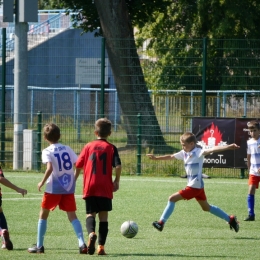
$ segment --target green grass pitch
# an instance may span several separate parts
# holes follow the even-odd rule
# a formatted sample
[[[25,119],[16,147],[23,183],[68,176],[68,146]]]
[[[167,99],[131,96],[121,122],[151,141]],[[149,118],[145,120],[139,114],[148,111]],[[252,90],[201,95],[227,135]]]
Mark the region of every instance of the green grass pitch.
[[[260,238],[259,228],[260,214],[260,198],[259,191],[256,192],[256,222],[244,222],[243,218],[247,215],[246,197],[248,188],[246,179],[218,179],[214,178],[205,180],[205,189],[209,203],[218,206],[229,214],[236,214],[240,223],[240,231],[236,233],[230,230],[225,221],[218,218],[209,213],[203,212],[195,200],[187,201],[181,201],[176,204],[174,212],[165,226],[163,232],[159,232],[152,227],[151,223],[159,218],[166,204],[169,195],[185,187],[187,180],[175,177],[157,178],[159,177],[123,176],[120,183],[120,190],[114,194],[113,210],[109,215],[109,231],[105,249],[108,256],[86,255],[78,255],[78,242],[71,225],[67,219],[66,214],[58,209],[50,213],[45,240],[45,255],[28,254],[27,248],[36,242],[37,225],[42,193],[37,191],[37,183],[42,179],[42,174],[38,173],[5,173],[6,177],[15,184],[28,189],[28,194],[25,198],[2,185],[3,207],[8,222],[11,239],[14,245],[14,251],[0,250],[0,260],[11,259],[47,259],[54,260],[89,259],[106,258],[119,260],[124,259],[134,260],[153,259],[159,260],[176,259],[184,260],[189,259],[222,259],[258,259],[260,251],[258,245]],[[77,213],[83,227],[86,242],[87,238],[85,224],[85,217],[84,202],[81,197],[82,185],[82,176],[80,176],[77,183],[76,195],[78,208]],[[120,225],[127,220],[133,220],[139,225],[139,231],[136,237],[132,239],[127,239],[120,234]]]

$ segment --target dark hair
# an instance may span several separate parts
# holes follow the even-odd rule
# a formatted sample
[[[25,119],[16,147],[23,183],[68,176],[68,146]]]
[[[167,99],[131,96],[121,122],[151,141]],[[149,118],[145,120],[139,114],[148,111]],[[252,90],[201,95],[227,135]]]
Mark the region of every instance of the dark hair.
[[[260,129],[260,125],[258,121],[254,120],[252,121],[250,121],[247,123],[248,129],[255,129],[255,128],[259,130]]]
[[[95,130],[97,133],[99,137],[107,138],[111,133],[111,129],[112,125],[111,121],[106,118],[101,118],[97,120],[95,124]]]
[[[44,126],[43,131],[44,129],[44,136],[46,139],[47,140],[53,143],[58,142],[58,141],[60,138],[60,130],[58,126],[56,124],[52,123],[48,123]]]
[[[193,133],[189,132],[184,133],[180,138],[180,141],[188,143],[194,142],[196,145],[197,139],[196,141],[196,137]]]

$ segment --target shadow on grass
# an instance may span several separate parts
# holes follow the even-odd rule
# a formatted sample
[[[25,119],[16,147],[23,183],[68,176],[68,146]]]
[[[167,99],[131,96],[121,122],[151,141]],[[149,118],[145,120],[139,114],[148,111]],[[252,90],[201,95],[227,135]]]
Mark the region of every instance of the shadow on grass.
[[[227,255],[229,256],[217,255],[197,255],[191,255],[173,254],[145,254],[138,253],[134,254],[109,254],[110,257],[125,257],[129,256],[138,257],[150,257],[148,256],[155,257],[182,257],[186,259],[191,258],[208,258],[206,259],[215,258],[219,258],[223,259],[224,258],[235,258],[238,256],[233,256]]]
[[[113,257],[121,259],[124,257],[130,257],[128,256],[139,257],[159,257],[157,258],[164,257],[179,257],[187,259],[190,258],[208,258],[206,259],[215,258],[219,258],[223,259],[228,258],[235,258],[238,256],[233,256],[227,255],[229,256],[219,255],[195,255],[175,254],[163,254],[135,253],[123,254],[125,253],[120,254],[116,254],[108,253],[108,257]],[[59,251],[59,255],[62,251],[67,255],[65,256],[72,255],[76,256],[75,255],[75,250],[63,248],[53,248],[49,247],[45,252],[44,254],[39,254],[29,253],[28,251],[28,255],[41,255],[50,256],[55,252]],[[27,249],[21,248],[14,248],[13,252],[14,251],[22,251],[26,253]],[[255,239],[253,238],[236,238],[239,239]],[[76,253],[76,255],[81,255],[79,254]],[[97,255],[96,253],[93,255]]]
[[[258,237],[235,237],[235,239],[242,240],[260,240],[260,238]]]

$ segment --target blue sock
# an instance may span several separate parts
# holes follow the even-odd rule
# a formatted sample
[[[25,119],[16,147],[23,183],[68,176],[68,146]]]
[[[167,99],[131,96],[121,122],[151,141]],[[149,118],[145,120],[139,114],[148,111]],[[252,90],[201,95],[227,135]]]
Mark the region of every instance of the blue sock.
[[[165,223],[173,212],[174,211],[175,203],[170,201],[168,201],[167,205],[164,210],[160,218],[160,222],[161,220],[164,224]]]
[[[230,219],[229,215],[222,210],[216,206],[212,205],[210,205],[210,210],[209,212],[214,215],[218,217],[227,221],[228,223],[230,220]]]
[[[74,230],[79,242],[79,247],[81,247],[84,243],[84,239],[83,235],[82,226],[79,220],[78,219],[74,219],[71,223],[74,229]]]
[[[47,220],[41,219],[39,219],[38,224],[37,242],[37,247],[39,247],[43,246],[44,238],[47,228]]]
[[[250,194],[248,194],[247,201],[248,206],[248,210],[249,216],[255,216],[254,208],[255,200],[255,196]]]

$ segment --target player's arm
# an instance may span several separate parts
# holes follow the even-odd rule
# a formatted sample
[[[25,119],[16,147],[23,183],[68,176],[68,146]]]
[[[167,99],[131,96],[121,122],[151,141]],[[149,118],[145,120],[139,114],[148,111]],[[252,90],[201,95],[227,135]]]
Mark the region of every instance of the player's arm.
[[[75,180],[76,181],[79,176],[80,172],[81,172],[81,168],[75,168],[74,174]]]
[[[155,160],[171,160],[175,159],[174,154],[170,155],[155,156],[152,154],[146,154],[146,157],[147,155],[150,159]]]
[[[115,172],[115,178],[113,184],[113,190],[114,192],[118,190],[119,189],[119,185],[121,173],[122,169],[120,156],[119,155],[118,150],[113,144],[114,149],[113,160],[112,167],[114,168]]]
[[[251,163],[251,154],[247,154],[247,165],[248,171],[250,171]]]
[[[15,185],[7,179],[5,177],[1,176],[0,177],[0,183],[9,188],[14,190],[19,193],[23,195],[22,196],[26,195],[27,194],[27,190],[20,188],[19,187]]]
[[[213,153],[222,152],[228,150],[235,150],[240,148],[240,146],[239,146],[234,143],[233,144],[222,146],[215,146],[211,148],[204,151],[203,154],[205,156]]]
[[[119,189],[119,185],[121,173],[122,167],[121,169],[121,165],[117,165],[115,168],[115,178],[113,183],[114,189],[113,191],[115,192],[116,191]]]
[[[41,182],[38,183],[38,190],[41,191],[41,188],[45,183],[51,174],[53,170],[53,167],[51,162],[47,162],[47,166],[46,170],[44,174],[44,176]]]

